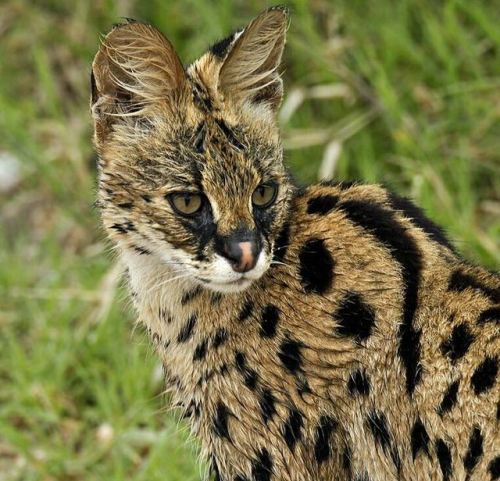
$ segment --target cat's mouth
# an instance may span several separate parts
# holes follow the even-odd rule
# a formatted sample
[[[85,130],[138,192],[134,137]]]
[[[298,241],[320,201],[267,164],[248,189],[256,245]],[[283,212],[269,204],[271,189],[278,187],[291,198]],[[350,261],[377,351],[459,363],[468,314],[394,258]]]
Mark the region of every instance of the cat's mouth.
[[[217,292],[229,293],[232,292],[240,292],[248,288],[255,279],[249,278],[242,275],[242,276],[236,279],[225,281],[217,281],[206,279],[198,278],[199,281],[206,287]]]

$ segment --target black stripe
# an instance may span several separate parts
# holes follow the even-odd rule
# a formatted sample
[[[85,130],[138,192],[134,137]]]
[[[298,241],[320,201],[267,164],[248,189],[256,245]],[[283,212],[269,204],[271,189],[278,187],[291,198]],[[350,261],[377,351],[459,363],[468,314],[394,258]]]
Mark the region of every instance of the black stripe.
[[[483,437],[481,432],[478,426],[475,426],[470,438],[467,452],[464,458],[464,466],[469,474],[472,472],[476,466],[483,454]]]
[[[415,205],[412,201],[407,198],[399,196],[389,191],[389,198],[391,207],[395,210],[401,211],[415,226],[423,230],[432,240],[454,252],[454,247],[446,236],[442,229],[428,218],[422,209]]]
[[[483,283],[476,279],[471,275],[456,269],[452,274],[449,281],[448,290],[458,292],[462,292],[467,289],[470,289],[478,291],[495,303],[500,303],[500,289],[496,288],[492,288],[483,284]]]
[[[340,202],[339,207],[347,216],[350,221],[363,228],[371,234],[390,251],[395,260],[400,264],[402,272],[402,287],[404,295],[403,316],[403,321],[400,326],[399,335],[400,340],[398,352],[406,372],[406,385],[408,393],[412,394],[421,377],[420,350],[420,344],[421,330],[417,330],[413,325],[413,321],[418,304],[418,296],[420,277],[422,266],[421,253],[413,237],[408,233],[407,229],[396,220],[394,212],[387,209],[377,204],[361,201],[352,200]]]

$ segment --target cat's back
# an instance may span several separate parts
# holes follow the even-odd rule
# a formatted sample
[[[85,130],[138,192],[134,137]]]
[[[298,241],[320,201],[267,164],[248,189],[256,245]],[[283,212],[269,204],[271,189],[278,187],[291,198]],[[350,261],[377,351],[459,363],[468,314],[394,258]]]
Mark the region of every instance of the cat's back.
[[[349,455],[350,469],[357,471],[378,472],[389,462],[388,479],[414,479],[427,473],[429,480],[439,470],[445,479],[464,479],[466,473],[474,479],[487,479],[497,473],[500,438],[497,423],[499,396],[497,381],[500,343],[500,282],[498,277],[482,269],[468,265],[458,256],[442,231],[408,200],[398,197],[381,187],[352,184],[318,184],[301,191],[295,198],[291,217],[278,239],[275,249],[275,265],[264,279],[256,298],[263,311],[260,337],[277,335],[276,376],[282,368],[296,386],[293,402],[307,414],[312,399],[328,408],[329,400],[334,407],[334,416],[346,430],[337,441]]]

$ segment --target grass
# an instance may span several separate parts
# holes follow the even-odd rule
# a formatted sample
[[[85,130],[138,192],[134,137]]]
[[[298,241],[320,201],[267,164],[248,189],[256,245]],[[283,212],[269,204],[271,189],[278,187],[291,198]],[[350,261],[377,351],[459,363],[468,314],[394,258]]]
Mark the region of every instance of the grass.
[[[184,61],[193,60],[202,50],[267,6],[262,2],[188,0],[182,1],[103,0],[92,2],[7,0],[0,7],[0,155],[13,157],[20,167],[20,178],[0,196],[0,481],[104,480],[185,481],[199,479],[204,470],[196,465],[196,447],[188,438],[186,426],[167,410],[157,363],[142,332],[133,328],[133,318],[92,204],[95,190],[95,157],[90,144],[91,128],[88,112],[88,71],[100,34],[125,15],[147,20],[161,28],[178,48]],[[497,270],[500,263],[500,30],[500,10],[488,1],[381,0],[377,2],[294,0],[284,74],[288,95],[281,116],[288,161],[300,181],[316,180],[320,166],[339,179],[355,178],[385,184],[412,197],[447,230],[467,259]]]

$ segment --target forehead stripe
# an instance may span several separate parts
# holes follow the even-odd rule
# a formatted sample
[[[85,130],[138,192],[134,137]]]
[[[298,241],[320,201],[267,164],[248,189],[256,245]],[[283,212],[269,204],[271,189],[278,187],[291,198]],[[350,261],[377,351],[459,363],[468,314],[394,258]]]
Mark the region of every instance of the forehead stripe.
[[[222,119],[215,119],[216,122],[220,129],[226,137],[227,139],[230,143],[236,150],[243,151],[244,147],[242,143],[237,139],[234,133]]]

